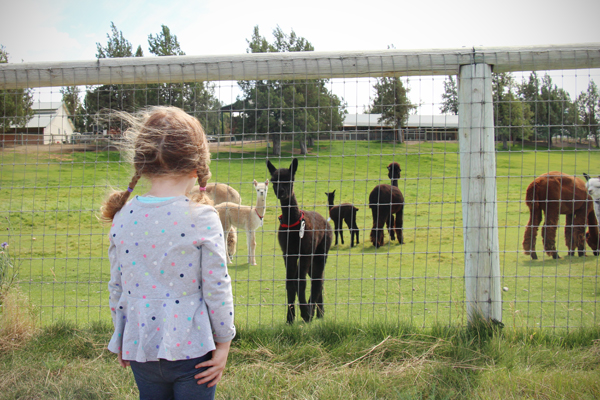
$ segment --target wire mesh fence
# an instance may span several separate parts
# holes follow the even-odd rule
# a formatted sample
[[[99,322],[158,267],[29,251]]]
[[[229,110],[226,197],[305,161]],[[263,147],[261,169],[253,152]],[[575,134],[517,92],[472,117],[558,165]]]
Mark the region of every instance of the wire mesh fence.
[[[232,57],[179,57],[108,59],[55,65],[5,64],[0,66],[0,100],[3,106],[0,157],[0,224],[4,255],[16,256],[19,264],[17,282],[46,324],[62,317],[80,323],[109,319],[107,284],[109,279],[108,229],[96,219],[102,202],[110,188],[125,188],[133,173],[119,148],[124,128],[111,112],[133,112],[153,105],[177,105],[202,122],[210,142],[212,181],[229,185],[240,194],[242,205],[256,205],[255,180],[263,183],[270,176],[265,162],[268,158],[277,168],[289,167],[295,157],[299,165],[294,187],[301,208],[329,217],[328,193],[334,194],[332,205],[349,204],[359,236],[353,240],[346,222],[329,220],[336,233],[325,267],[324,306],[326,320],[359,322],[408,322],[419,326],[466,324],[468,289],[465,267],[476,256],[476,264],[490,255],[480,250],[469,250],[469,244],[490,241],[498,272],[492,269],[482,290],[499,291],[500,320],[506,325],[561,328],[598,325],[598,259],[591,250],[598,249],[598,242],[588,241],[586,257],[568,256],[565,235],[578,236],[581,231],[597,228],[592,220],[577,223],[574,211],[565,211],[549,228],[556,227],[555,252],[542,248],[552,229],[545,229],[538,239],[537,261],[522,247],[530,214],[526,199],[527,186],[537,177],[552,170],[583,179],[585,210],[593,210],[593,199],[586,194],[584,174],[599,176],[598,136],[599,98],[595,82],[600,74],[600,47],[596,45],[528,49],[473,49],[377,53],[310,53],[246,54]],[[282,208],[271,188],[268,195],[263,225],[256,231],[256,265],[249,264],[246,232],[239,230],[236,251],[228,268],[233,281],[237,325],[271,325],[286,321],[286,274],[277,233]],[[379,229],[384,235],[383,246],[371,239],[373,202],[368,198],[378,184],[397,185],[404,198],[402,220],[403,243],[398,240],[398,230]],[[466,115],[473,100],[460,95],[460,90],[474,85],[461,74],[461,66],[492,65],[493,73],[476,89],[486,95],[481,102],[489,115]],[[493,191],[491,219],[474,219],[473,210],[488,200],[465,200],[465,189],[483,180],[486,191]],[[491,134],[492,152],[484,146],[483,140],[465,146],[467,133],[477,127]],[[484,154],[492,171],[489,176],[469,175],[471,161]],[[575,198],[534,199],[544,206],[558,204],[560,209],[575,203]],[[395,180],[387,167],[397,162],[402,174]],[[564,230],[566,217],[574,220],[576,235]],[[133,194],[143,195],[150,185],[142,180]]]

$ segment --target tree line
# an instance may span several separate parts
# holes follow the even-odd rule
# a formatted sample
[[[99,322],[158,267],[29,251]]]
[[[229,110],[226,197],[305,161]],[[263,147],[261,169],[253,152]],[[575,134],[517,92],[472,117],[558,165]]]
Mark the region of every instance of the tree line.
[[[535,72],[531,72],[528,78],[519,83],[511,73],[492,73],[492,87],[494,123],[497,138],[502,141],[504,150],[508,148],[508,141],[544,141],[550,149],[553,143],[553,139],[567,137],[579,140],[586,139],[593,139],[597,148],[600,148],[599,136],[600,96],[596,83],[591,79],[588,87],[572,100],[568,92],[554,84],[550,75],[546,74],[541,77]],[[444,81],[444,91],[440,108],[441,113],[458,114],[458,92],[456,80],[451,76]]]
[[[330,90],[328,79],[307,80],[295,79],[291,80],[258,80],[237,82],[241,93],[233,104],[225,105],[216,97],[214,84],[207,82],[124,85],[115,84],[87,86],[83,92],[79,86],[61,87],[62,98],[77,132],[94,132],[106,130],[117,135],[122,129],[118,121],[110,120],[110,111],[134,112],[151,105],[169,105],[178,106],[199,119],[209,135],[230,134],[266,134],[272,143],[273,155],[281,154],[281,135],[291,134],[298,142],[301,153],[305,155],[317,136],[341,129],[347,106],[345,101]],[[493,73],[492,82],[496,136],[507,146],[507,141],[526,140],[545,140],[550,147],[555,136],[567,136],[580,139],[592,137],[599,148],[598,116],[600,112],[600,96],[596,85],[592,80],[586,90],[571,101],[569,93],[555,85],[547,74],[540,78],[535,71],[528,78],[519,84],[511,73]],[[395,140],[403,142],[402,127],[416,107],[409,99],[410,86],[398,77],[378,77],[373,86],[373,94],[364,113],[381,114],[380,122],[394,126]],[[272,32],[272,41],[262,35],[257,25],[247,41],[247,53],[314,51],[314,47],[307,39],[296,34],[292,29],[288,35],[278,25]],[[32,115],[33,91],[29,89],[0,91],[1,128],[4,133],[17,126],[24,126]],[[134,47],[112,21],[106,43],[96,43],[96,58],[143,57],[144,51],[141,45]],[[166,25],[162,25],[160,32],[148,35],[147,52],[154,56],[178,56],[185,55],[177,38]],[[458,114],[458,91],[456,78],[449,76],[444,82],[440,113]],[[0,44],[0,63],[8,62],[7,50]]]

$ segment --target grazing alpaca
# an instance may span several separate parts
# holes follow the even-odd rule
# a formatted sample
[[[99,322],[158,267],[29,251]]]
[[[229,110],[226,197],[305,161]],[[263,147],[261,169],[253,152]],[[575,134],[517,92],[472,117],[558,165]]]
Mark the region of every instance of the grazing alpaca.
[[[268,180],[264,183],[258,183],[254,179],[253,184],[257,194],[257,201],[255,207],[241,205],[231,202],[222,203],[215,206],[219,214],[224,231],[229,231],[231,227],[237,227],[246,231],[248,252],[248,263],[251,265],[257,265],[255,257],[256,242],[255,239],[255,231],[262,226],[266,208],[266,200],[268,189]],[[233,261],[229,258],[229,262]]]
[[[526,188],[526,203],[530,212],[530,217],[524,235],[523,247],[525,254],[529,254],[533,260],[537,259],[535,248],[538,227],[542,220],[542,213],[545,213],[545,221],[542,230],[542,236],[546,253],[555,259],[560,258],[557,253],[555,240],[560,214],[566,214],[565,239],[569,256],[573,255],[577,247],[579,256],[583,256],[585,252],[585,239],[595,255],[599,255],[598,232],[598,222],[592,204],[592,197],[588,195],[585,184],[581,179],[558,172],[553,171],[538,177]],[[585,227],[587,223],[589,230],[585,235]]]
[[[356,236],[356,244],[359,244],[359,229],[356,223],[356,215],[359,209],[348,203],[343,203],[339,205],[334,205],[335,190],[332,192],[327,192],[325,193],[328,199],[329,212],[330,218],[334,221],[335,241],[335,245],[338,245],[338,231],[341,238],[342,245],[343,243],[344,245],[342,221],[345,221],[351,234],[351,242],[350,247],[354,247],[354,236]]]
[[[268,159],[267,166],[270,173],[274,192],[281,203],[282,211],[278,233],[278,239],[283,255],[286,271],[286,288],[288,304],[287,315],[287,323],[292,324],[295,318],[295,300],[298,293],[299,306],[302,319],[308,323],[312,318],[316,307],[317,318],[322,318],[324,314],[323,301],[323,288],[324,270],[333,235],[329,223],[317,212],[300,210],[293,190],[294,177],[298,167],[298,160],[294,158],[289,168],[276,169]],[[306,300],[306,274],[311,278],[310,298]]]
[[[232,202],[237,204],[241,204],[241,196],[236,190],[227,184],[219,183],[209,183],[206,187],[206,191],[215,206],[225,202]],[[237,239],[237,231],[235,227],[231,227],[229,231],[225,230],[223,232],[228,232],[226,240],[227,243],[228,255],[230,262],[236,251]],[[199,186],[194,186],[190,194],[199,193]]]
[[[404,198],[398,187],[398,180],[401,175],[401,169],[399,163],[393,162],[388,165],[388,176],[391,180],[391,185],[385,184],[381,184],[375,187],[371,192],[369,196],[369,206],[372,211],[373,225],[370,236],[374,246],[378,248],[384,244],[384,233],[383,228],[386,223],[390,236],[390,240],[393,241],[396,235],[400,244],[404,244],[403,233],[403,220]],[[396,217],[394,221],[394,213]]]

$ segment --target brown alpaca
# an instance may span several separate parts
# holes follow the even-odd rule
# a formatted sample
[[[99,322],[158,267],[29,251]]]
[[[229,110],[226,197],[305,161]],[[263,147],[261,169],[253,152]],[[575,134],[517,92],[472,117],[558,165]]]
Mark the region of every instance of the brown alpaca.
[[[214,206],[222,203],[229,202],[235,203],[241,205],[241,196],[236,190],[227,184],[219,183],[210,183],[206,185],[206,192],[212,201]],[[226,242],[227,246],[229,259],[231,260],[236,251],[237,241],[237,230],[235,226],[231,226],[227,234]],[[194,186],[190,193],[192,194],[199,193],[199,186]]]
[[[350,248],[354,247],[354,237],[356,237],[356,244],[359,244],[359,229],[356,223],[357,213],[359,209],[350,203],[343,203],[339,205],[334,205],[335,191],[331,192],[325,192],[328,199],[328,203],[330,219],[334,221],[335,245],[338,246],[338,232],[341,239],[341,243],[344,244],[343,233],[343,226],[342,222],[345,221],[351,234],[351,241]]]
[[[369,196],[369,206],[372,211],[373,225],[370,236],[374,246],[378,248],[384,244],[384,225],[387,225],[392,242],[396,235],[400,244],[404,244],[403,235],[403,220],[404,198],[398,187],[398,180],[401,175],[401,169],[399,163],[393,162],[388,165],[388,176],[391,180],[391,185],[385,184],[377,185],[371,192]],[[394,220],[394,213],[396,217]]]
[[[569,256],[573,255],[577,247],[579,256],[585,255],[585,239],[593,251],[594,255],[598,255],[599,241],[598,222],[594,210],[592,197],[587,193],[585,182],[578,178],[554,171],[538,176],[526,189],[526,203],[530,212],[530,217],[524,234],[523,249],[535,260],[537,256],[535,250],[537,231],[542,219],[542,213],[546,214],[542,232],[545,252],[554,259],[559,258],[556,248],[556,236],[560,213],[566,215],[565,238]],[[585,234],[586,223],[589,229],[587,234]]]
[[[227,184],[219,183],[209,183],[206,187],[206,193],[213,202],[214,206],[225,202],[232,202],[237,204],[241,204],[241,197],[239,193],[233,188]],[[198,193],[200,187],[196,186],[192,189],[191,193]]]

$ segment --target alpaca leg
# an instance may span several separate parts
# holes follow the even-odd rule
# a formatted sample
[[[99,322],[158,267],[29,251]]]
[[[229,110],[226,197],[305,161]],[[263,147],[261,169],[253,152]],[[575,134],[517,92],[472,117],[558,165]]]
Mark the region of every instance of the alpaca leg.
[[[352,218],[347,216],[344,220],[349,230],[351,238],[350,246],[351,248],[354,247],[354,237],[352,227]]]
[[[311,294],[309,302],[313,308],[311,311],[311,318],[314,314],[314,310],[316,309],[316,314],[317,318],[323,318],[324,314],[323,295],[323,274],[327,256],[315,255],[313,261],[311,279]],[[322,254],[319,251],[318,254]]]
[[[338,233],[339,232],[340,237],[342,245],[344,244],[343,233],[343,218],[340,216],[338,216],[338,220],[337,220],[335,225],[336,233],[336,237]]]
[[[390,211],[392,211],[390,207],[389,219],[387,219],[387,226],[390,236],[390,241],[394,241],[395,239],[395,234],[394,230],[395,222],[394,214]]]
[[[236,251],[237,239],[237,232],[235,227],[231,226],[230,226],[223,230],[228,233],[226,238],[227,240],[226,246],[227,244],[227,255],[228,263],[232,263],[233,262],[232,258]]]
[[[312,318],[313,314],[313,309],[311,300],[307,301],[306,296],[307,277],[307,273],[311,265],[311,261],[312,255],[305,255],[299,257],[299,268],[298,291],[298,298],[301,316],[304,321],[309,323]]]
[[[573,244],[573,253],[576,246],[577,248],[579,257],[585,256],[585,240],[586,216],[584,210],[578,210],[574,218],[573,223],[572,238],[571,240]]]
[[[290,256],[284,255],[284,261],[286,268],[286,288],[288,304],[287,315],[287,324],[293,324],[295,317],[295,305],[296,295],[298,291],[299,281],[298,257],[296,256]]]
[[[257,265],[255,257],[256,240],[255,239],[255,231],[251,229],[250,229],[246,231],[247,238],[248,256],[248,264],[251,265]]]
[[[558,203],[553,203],[547,202],[546,209],[544,225],[542,229],[542,236],[544,243],[544,248],[547,254],[555,259],[561,258],[558,255],[556,248],[556,238],[557,228],[559,220],[559,207]]]
[[[337,221],[334,220],[334,224],[335,240],[335,244],[337,247],[338,243],[338,225]],[[343,243],[343,237],[342,239],[342,245]]]
[[[525,230],[523,243],[523,247],[525,254],[530,255],[532,259],[537,260],[537,255],[535,250],[537,234],[540,224],[542,220],[542,210],[539,204],[535,204],[536,203],[528,204],[530,211],[530,217]]]
[[[574,243],[575,238],[573,235],[574,231],[573,222],[573,214],[566,214],[565,237],[565,242],[568,249],[568,256],[573,256],[574,254],[575,247],[577,247],[575,241]]]
[[[404,244],[403,231],[403,206],[402,206],[396,215],[396,220],[395,229],[399,244]]]
[[[351,236],[352,238],[354,234],[356,237],[356,243],[358,246],[359,242],[359,229],[356,223],[356,213],[354,213],[353,216],[352,221],[352,225]],[[352,243],[351,246],[352,248]]]

